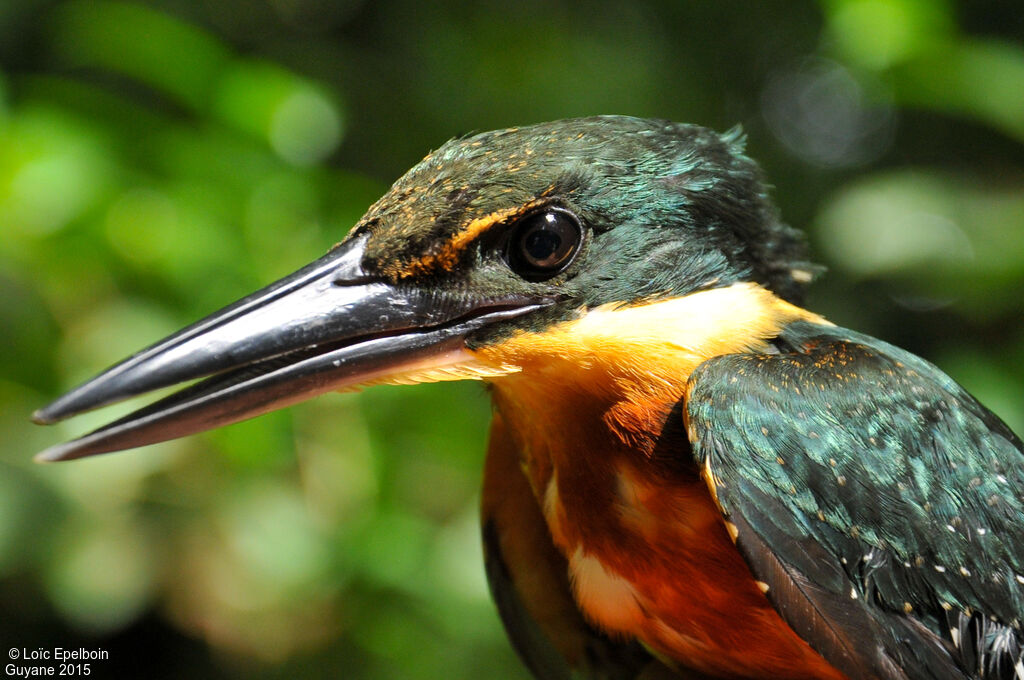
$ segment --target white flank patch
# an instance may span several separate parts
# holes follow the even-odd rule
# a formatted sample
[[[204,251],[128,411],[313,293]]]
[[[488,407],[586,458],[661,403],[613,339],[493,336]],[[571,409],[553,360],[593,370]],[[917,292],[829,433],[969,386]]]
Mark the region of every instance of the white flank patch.
[[[636,589],[627,579],[607,569],[597,557],[585,554],[581,548],[577,548],[569,561],[570,573],[577,599],[581,607],[590,618],[610,630],[626,631],[634,629],[636,625],[645,618]]]
[[[654,541],[662,520],[670,519],[653,516],[643,499],[650,494],[650,489],[636,478],[632,472],[624,468],[619,468],[617,475],[617,493],[618,501],[617,508],[624,525],[631,531],[638,532],[650,542]]]
[[[542,510],[550,530],[555,534],[560,527],[559,512],[559,500],[557,476],[553,471],[545,489]]]

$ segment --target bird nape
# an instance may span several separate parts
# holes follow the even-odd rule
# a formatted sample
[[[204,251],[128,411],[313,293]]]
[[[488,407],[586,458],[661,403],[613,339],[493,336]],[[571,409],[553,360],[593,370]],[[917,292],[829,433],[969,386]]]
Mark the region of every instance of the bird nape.
[[[334,390],[370,384],[479,379],[490,383],[495,407],[485,473],[482,516],[488,581],[511,641],[536,678],[747,678],[1024,679],[1024,455],[1021,442],[1001,421],[933,365],[882,341],[839,327],[798,305],[813,274],[799,233],[781,222],[739,135],[662,121],[609,116],[561,121],[453,139],[416,165],[372,206],[345,240],[311,265],[145,349],[35,413],[46,424],[125,398],[197,378],[205,379],[75,440],[43,451],[39,460],[65,460],[173,439],[248,418]]]

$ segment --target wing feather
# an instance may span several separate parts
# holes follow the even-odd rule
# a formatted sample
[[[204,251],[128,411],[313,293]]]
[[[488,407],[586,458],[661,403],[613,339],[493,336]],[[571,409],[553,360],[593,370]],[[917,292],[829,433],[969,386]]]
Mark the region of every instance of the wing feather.
[[[689,379],[686,412],[692,447],[726,516],[737,528],[737,545],[756,577],[769,585],[768,597],[790,626],[850,678],[990,678],[1022,680],[1020,623],[1024,605],[1024,519],[1024,457],[1020,440],[998,419],[934,366],[904,351],[853,331],[801,322],[784,330],[777,354],[721,356],[703,363]]]

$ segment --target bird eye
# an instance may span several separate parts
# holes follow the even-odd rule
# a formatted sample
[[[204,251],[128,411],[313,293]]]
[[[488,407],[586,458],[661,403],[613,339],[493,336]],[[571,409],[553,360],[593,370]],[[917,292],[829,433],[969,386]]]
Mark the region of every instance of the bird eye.
[[[579,249],[583,233],[578,220],[569,213],[559,210],[549,210],[526,216],[514,225],[507,251],[507,260],[511,268],[523,278],[536,281],[547,279],[565,270],[571,263]]]

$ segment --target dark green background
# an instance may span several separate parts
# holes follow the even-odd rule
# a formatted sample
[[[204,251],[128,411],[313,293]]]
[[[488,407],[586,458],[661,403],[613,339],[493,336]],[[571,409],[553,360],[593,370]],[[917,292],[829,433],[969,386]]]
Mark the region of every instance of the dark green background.
[[[28,424],[31,410],[130,352],[305,263],[335,243],[396,176],[446,139],[470,131],[601,112],[663,117],[724,129],[742,123],[788,220],[807,231],[818,258],[830,267],[809,305],[836,321],[896,342],[940,364],[1019,431],[1024,429],[1024,20],[1014,0],[957,4],[919,0],[834,0],[818,2],[480,2],[261,0],[126,2],[2,0],[0,9],[0,647],[103,647],[112,660],[93,664],[94,677],[194,677],[523,678],[485,592],[475,511],[489,407],[479,384],[444,384],[333,396],[230,428],[140,451],[63,465],[35,466],[32,453],[109,418],[106,413],[45,430]]]

